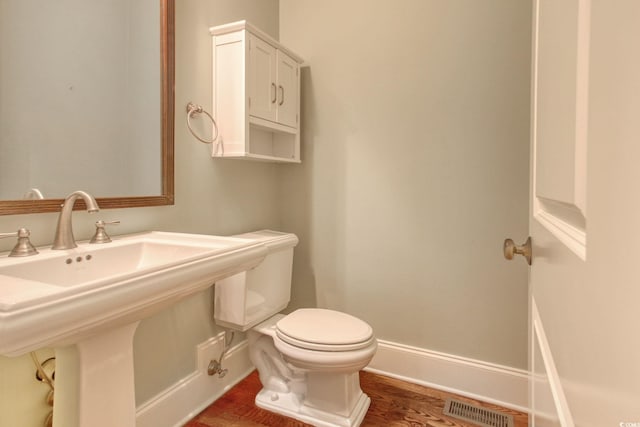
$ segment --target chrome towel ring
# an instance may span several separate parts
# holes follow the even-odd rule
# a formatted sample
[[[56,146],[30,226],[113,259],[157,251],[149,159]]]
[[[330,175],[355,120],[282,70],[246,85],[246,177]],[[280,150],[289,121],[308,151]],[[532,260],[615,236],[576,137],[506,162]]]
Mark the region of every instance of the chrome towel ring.
[[[187,126],[192,135],[199,141],[204,143],[211,144],[215,142],[218,136],[218,129],[217,124],[213,117],[199,105],[189,102],[186,107],[187,115]],[[211,121],[213,125],[214,130],[212,140],[207,140],[202,138],[196,134],[192,128],[190,120],[193,115],[201,113],[205,114]]]

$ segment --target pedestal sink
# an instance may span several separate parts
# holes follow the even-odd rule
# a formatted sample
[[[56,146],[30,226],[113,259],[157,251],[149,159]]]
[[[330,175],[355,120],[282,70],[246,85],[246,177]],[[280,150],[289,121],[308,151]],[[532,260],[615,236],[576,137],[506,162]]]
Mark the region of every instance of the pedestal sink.
[[[0,258],[0,355],[15,356],[44,347],[54,347],[56,351],[56,396],[54,410],[54,426],[135,427],[135,409],[132,340],[139,321],[196,292],[204,290],[220,279],[253,268],[268,254],[266,248],[254,241],[225,237],[163,232],[150,232],[114,238],[111,243],[101,245],[82,243],[75,249],[59,250],[40,249],[40,254],[24,258]]]

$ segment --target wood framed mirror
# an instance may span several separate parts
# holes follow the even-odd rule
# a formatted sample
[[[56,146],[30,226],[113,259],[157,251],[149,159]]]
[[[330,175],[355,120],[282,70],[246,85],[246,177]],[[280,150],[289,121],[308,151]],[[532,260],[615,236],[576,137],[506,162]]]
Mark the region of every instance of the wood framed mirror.
[[[159,150],[151,155],[150,161],[157,162],[156,156],[160,156],[159,164],[153,166],[161,172],[153,175],[159,177],[161,182],[153,184],[158,190],[150,194],[118,196],[105,196],[99,191],[83,188],[83,177],[73,180],[73,187],[52,194],[52,198],[36,199],[0,199],[0,215],[36,213],[59,211],[65,195],[77,190],[85,190],[93,195],[102,209],[170,205],[174,204],[174,112],[175,52],[175,0],[148,0],[159,3],[159,32],[156,27],[153,32],[154,37],[160,33],[159,48],[160,61],[152,61],[159,66],[159,85],[152,83],[153,87],[160,89],[160,94],[150,98],[159,99],[159,105],[151,105],[150,110],[160,112],[159,126],[161,130],[155,133],[160,135]],[[3,149],[4,162],[13,162],[13,159],[7,158],[12,151],[11,149]],[[32,72],[44,74],[50,71],[44,67],[38,68],[36,63]],[[137,5],[139,9],[146,6],[129,4],[124,4],[132,9]],[[139,15],[147,15],[145,10],[137,10]],[[56,181],[55,174],[45,179]],[[72,84],[68,84],[67,91],[75,89]],[[39,123],[34,119],[31,124],[35,128]],[[76,208],[83,209],[83,203],[77,203]],[[112,120],[108,117],[103,117],[103,122]],[[68,161],[80,164],[75,158]],[[133,144],[137,141],[133,139],[128,144]],[[141,39],[150,35],[139,35]],[[42,18],[52,20],[51,16]],[[89,141],[92,135],[86,135]],[[121,173],[116,167],[115,173]],[[138,31],[137,26],[131,31]],[[96,161],[90,158],[87,162]],[[100,50],[96,48],[92,54]],[[112,126],[117,127],[117,123],[113,123]],[[48,159],[50,163],[56,159]],[[157,43],[155,37],[152,43]],[[104,74],[110,74],[107,69]],[[128,101],[123,101],[125,107]],[[22,189],[25,184],[19,184]]]

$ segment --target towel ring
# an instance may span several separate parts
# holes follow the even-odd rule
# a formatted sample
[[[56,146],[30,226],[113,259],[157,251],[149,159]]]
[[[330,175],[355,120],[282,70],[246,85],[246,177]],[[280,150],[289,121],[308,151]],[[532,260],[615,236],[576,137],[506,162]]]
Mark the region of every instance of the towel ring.
[[[203,143],[211,144],[215,142],[218,136],[218,129],[217,124],[213,117],[199,105],[189,102],[186,107],[187,115],[187,125],[189,130],[194,137],[198,140]],[[192,128],[190,120],[193,115],[202,113],[205,114],[211,121],[213,125],[214,129],[214,135],[211,140],[207,140],[202,138],[196,134]]]

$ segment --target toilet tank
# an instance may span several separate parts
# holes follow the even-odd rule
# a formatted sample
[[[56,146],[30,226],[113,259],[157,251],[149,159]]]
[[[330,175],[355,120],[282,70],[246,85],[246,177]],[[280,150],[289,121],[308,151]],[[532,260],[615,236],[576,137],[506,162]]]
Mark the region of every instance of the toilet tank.
[[[263,230],[234,236],[235,237],[259,241],[267,247],[268,253],[264,260],[254,268],[219,281],[215,283],[214,316],[216,324],[236,330],[245,331],[282,310],[288,305],[290,297],[292,273],[293,251],[298,242],[298,238],[294,234],[277,232],[269,230]]]

